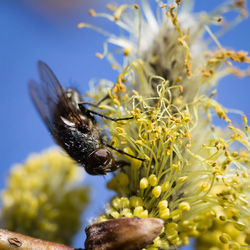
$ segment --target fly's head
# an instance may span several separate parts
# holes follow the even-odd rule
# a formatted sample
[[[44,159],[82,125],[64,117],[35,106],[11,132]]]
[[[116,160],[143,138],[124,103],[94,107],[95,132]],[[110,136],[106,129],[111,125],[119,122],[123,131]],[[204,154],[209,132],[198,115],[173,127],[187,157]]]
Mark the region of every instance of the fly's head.
[[[113,157],[110,151],[104,148],[99,148],[92,152],[88,155],[85,167],[86,172],[92,175],[103,175],[109,172],[115,171],[118,167],[118,166]]]

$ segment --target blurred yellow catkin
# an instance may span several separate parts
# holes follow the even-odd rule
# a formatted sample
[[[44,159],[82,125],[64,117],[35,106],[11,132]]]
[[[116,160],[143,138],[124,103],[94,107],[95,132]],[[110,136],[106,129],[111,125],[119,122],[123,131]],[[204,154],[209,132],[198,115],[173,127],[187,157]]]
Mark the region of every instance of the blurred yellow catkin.
[[[29,157],[25,163],[13,166],[7,182],[7,187],[2,193],[2,205],[1,218],[4,228],[16,232],[42,239],[66,244],[70,244],[73,237],[82,225],[81,220],[81,216],[88,201],[88,187],[82,185],[82,181],[84,177],[82,168],[77,167],[74,161],[54,147],[40,154],[34,154]]]

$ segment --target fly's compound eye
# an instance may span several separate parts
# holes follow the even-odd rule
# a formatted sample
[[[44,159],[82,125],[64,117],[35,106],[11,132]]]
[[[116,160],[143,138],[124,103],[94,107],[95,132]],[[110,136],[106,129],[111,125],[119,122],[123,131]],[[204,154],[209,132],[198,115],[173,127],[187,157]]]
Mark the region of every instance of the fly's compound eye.
[[[85,169],[89,174],[94,175],[103,175],[109,172],[113,171],[117,169],[115,162],[111,153],[111,152],[106,149],[98,149],[89,154],[89,155],[87,159],[87,164],[85,165]]]

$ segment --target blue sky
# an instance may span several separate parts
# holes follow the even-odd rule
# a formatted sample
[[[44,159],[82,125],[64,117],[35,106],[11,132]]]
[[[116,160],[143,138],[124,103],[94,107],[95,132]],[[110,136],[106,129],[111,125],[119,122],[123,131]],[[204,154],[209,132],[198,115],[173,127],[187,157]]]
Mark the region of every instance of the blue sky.
[[[103,37],[90,30],[80,30],[76,28],[76,24],[82,21],[98,24],[98,20],[91,18],[88,14],[88,9],[92,7],[98,10],[103,10],[107,1],[84,1],[74,10],[62,12],[47,13],[35,8],[28,4],[29,0],[0,0],[0,29],[1,33],[0,44],[0,83],[1,89],[0,96],[3,103],[2,108],[0,136],[2,141],[0,145],[1,168],[0,179],[0,189],[4,188],[11,164],[23,162],[31,152],[39,152],[54,144],[47,130],[37,114],[28,96],[27,83],[30,78],[38,78],[36,66],[37,60],[43,60],[50,65],[64,86],[74,85],[83,93],[88,89],[88,82],[93,78],[107,78],[114,81],[117,73],[111,69],[109,63],[95,57],[95,53],[102,50]],[[243,110],[249,118],[250,110],[249,95],[250,91],[249,78],[241,79],[234,77],[226,77],[220,82],[218,96],[218,100],[227,107]],[[113,194],[107,191],[104,187],[108,177],[97,177],[87,176],[86,183],[92,186],[92,199],[95,201],[87,211],[84,220],[84,225],[87,225],[87,220],[96,215],[104,208],[104,201],[108,200]],[[250,51],[250,20],[248,19],[220,38],[220,42],[228,48]],[[199,10],[210,10],[219,1],[211,0],[199,0],[194,9]],[[74,247],[81,247],[83,241],[82,232],[75,238]],[[109,25],[108,23],[101,21],[101,25]]]

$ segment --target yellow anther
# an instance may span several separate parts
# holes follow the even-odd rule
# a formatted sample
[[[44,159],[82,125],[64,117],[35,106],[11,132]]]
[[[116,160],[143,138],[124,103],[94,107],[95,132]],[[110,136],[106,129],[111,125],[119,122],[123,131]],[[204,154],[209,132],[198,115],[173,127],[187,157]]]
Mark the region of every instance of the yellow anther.
[[[117,209],[120,209],[121,205],[120,204],[120,198],[116,197],[117,198],[112,199],[112,205],[115,209],[119,210]]]
[[[168,201],[167,200],[163,200],[159,202],[158,205],[159,209],[162,209],[165,208],[163,209],[168,208]]]
[[[158,182],[157,177],[153,174],[149,176],[148,180],[150,185],[152,186],[156,186]]]
[[[124,129],[120,127],[116,127],[117,132],[122,133],[126,132],[125,131]]]
[[[116,211],[112,211],[110,214],[112,217],[116,219],[120,217],[120,214]]]
[[[136,112],[132,110],[131,112],[130,110],[130,114],[133,116],[136,116]]]
[[[134,8],[137,9],[139,9],[140,8],[138,4],[134,4]]]
[[[95,10],[91,9],[90,8],[88,12],[91,16],[95,16],[96,14]]]
[[[170,216],[170,212],[169,208],[159,208],[159,217],[163,219],[168,219]]]
[[[115,105],[120,106],[120,103],[118,99],[114,98],[113,102],[115,103],[113,104],[117,104]]]
[[[136,90],[132,90],[132,91],[135,96],[139,96],[139,94]]]
[[[128,48],[124,48],[123,52],[124,56],[127,56],[131,54],[131,50]]]
[[[125,102],[128,98],[128,94],[125,94],[123,97],[123,101]]]
[[[121,216],[129,218],[133,217],[133,215],[130,209],[128,208],[124,208],[120,213]]]
[[[179,169],[179,165],[177,164],[172,164],[171,167],[178,170]]]
[[[209,190],[210,184],[208,182],[205,182],[201,183],[199,187],[200,187],[200,188],[203,192],[207,192]]]
[[[113,96],[110,88],[108,88],[107,92],[110,98],[114,97]]]
[[[172,231],[168,233],[167,236],[166,236],[169,241],[173,243],[173,240],[177,238],[178,236],[178,232],[176,231]]]
[[[86,24],[84,23],[79,23],[77,26],[77,28],[82,28],[86,27]]]
[[[247,124],[248,121],[246,115],[243,115],[242,119],[245,124]]]
[[[101,53],[97,52],[96,55],[97,58],[102,59],[103,57],[103,55]]]
[[[141,114],[141,110],[139,108],[135,108],[137,109],[135,110],[138,115]]]
[[[182,202],[179,204],[179,208],[183,211],[189,211],[190,209],[190,204],[187,202]]]
[[[230,235],[226,234],[227,233],[222,233],[220,237],[219,238],[222,243],[227,244],[231,239]]]
[[[138,217],[143,218],[147,218],[148,216],[148,210],[143,210],[145,211],[142,211]]]
[[[138,145],[142,146],[143,144],[142,140],[137,140],[134,142]]]
[[[153,188],[152,193],[157,199],[161,194],[161,186],[157,186]]]
[[[176,230],[178,226],[176,223],[172,222],[169,223],[165,225],[167,226],[164,228],[166,228],[166,232],[169,233],[175,231],[176,231]]]
[[[183,93],[183,86],[180,85],[179,87],[178,85],[180,93]]]
[[[188,176],[182,176],[184,177],[179,177],[178,180],[178,182],[183,183],[187,181],[188,180]]]
[[[170,187],[170,183],[167,181],[165,182],[161,185],[162,192],[163,192],[167,191]]]
[[[140,189],[142,189],[142,190],[147,188],[149,184],[148,181],[148,179],[144,177],[144,179],[143,177],[140,181]]]
[[[143,211],[143,207],[141,206],[137,206],[139,207],[135,207],[134,212],[133,211],[134,216],[138,216],[139,218],[139,216]]]
[[[129,208],[130,204],[129,199],[126,197],[121,197],[120,200],[120,204],[121,208]]]

